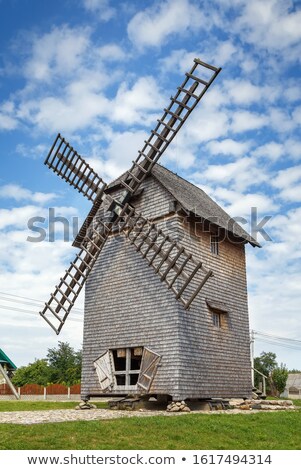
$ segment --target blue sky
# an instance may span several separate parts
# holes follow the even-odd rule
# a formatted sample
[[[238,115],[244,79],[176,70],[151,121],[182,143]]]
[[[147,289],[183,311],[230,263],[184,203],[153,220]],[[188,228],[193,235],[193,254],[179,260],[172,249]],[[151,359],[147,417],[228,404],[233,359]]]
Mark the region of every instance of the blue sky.
[[[107,182],[127,169],[173,94],[196,57],[224,69],[160,162],[201,187],[234,217],[243,217],[249,222],[243,227],[250,231],[251,207],[257,207],[259,221],[266,216],[272,216],[264,227],[272,241],[266,241],[258,234],[262,249],[247,248],[250,319],[251,328],[271,335],[301,340],[300,301],[300,257],[301,185],[300,142],[301,108],[300,67],[301,12],[300,3],[287,0],[219,0],[203,1],[183,0],[163,1],[55,0],[0,0],[0,149],[1,161],[0,184],[0,304],[1,346],[18,366],[45,355],[58,339],[44,322],[33,313],[40,309],[34,299],[45,301],[75,252],[70,243],[64,243],[59,232],[55,242],[29,243],[27,222],[30,217],[41,216],[48,220],[49,207],[55,208],[55,213],[71,220],[74,216],[83,219],[90,205],[42,164],[57,133],[61,132]],[[70,342],[76,349],[82,345],[82,297],[59,339]],[[275,351],[278,359],[291,367],[300,368],[300,351],[263,342],[255,340],[255,352]]]

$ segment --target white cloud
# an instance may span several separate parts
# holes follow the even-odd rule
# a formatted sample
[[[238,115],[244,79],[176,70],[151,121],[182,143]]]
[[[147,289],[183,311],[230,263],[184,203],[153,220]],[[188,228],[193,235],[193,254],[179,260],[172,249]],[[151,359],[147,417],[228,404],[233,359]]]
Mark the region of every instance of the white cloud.
[[[301,91],[299,86],[297,85],[291,85],[283,91],[284,95],[289,102],[293,102],[297,101],[301,99]]]
[[[284,170],[279,171],[277,175],[273,180],[273,185],[278,188],[282,189],[297,182],[301,177],[301,165],[297,166],[296,166],[288,168]]]
[[[18,125],[18,121],[16,120],[14,115],[15,111],[15,107],[14,103],[10,100],[8,101],[2,102],[0,106],[0,132],[1,130],[6,131],[8,131],[16,129]]]
[[[148,125],[156,120],[158,109],[162,110],[164,103],[161,91],[155,78],[148,76],[138,78],[134,84],[130,85],[127,80],[120,81],[119,71],[110,72],[82,68],[80,73],[78,73],[63,85],[61,93],[54,95],[50,92],[46,92],[42,96],[23,100],[20,105],[16,114],[19,119],[25,122],[29,122],[42,131],[47,130],[54,132],[73,132],[88,126],[96,127],[98,118],[105,118],[110,121],[122,123],[129,125],[136,124]],[[124,58],[123,52],[118,46],[110,44],[99,49],[97,53],[108,59],[111,52],[113,55],[112,60]],[[114,98],[108,99],[104,94],[103,88],[112,83],[118,77],[120,84]],[[156,111],[154,116],[151,111]]]
[[[255,44],[259,47],[277,51],[285,49],[297,44],[301,37],[300,23],[301,19],[301,12],[297,10],[291,12],[292,2],[283,0],[266,0],[263,2],[260,0],[244,1],[239,2],[242,6],[241,14],[236,21],[232,23],[233,30],[240,31],[243,35],[245,41]]]
[[[295,160],[301,160],[301,142],[293,139],[287,139],[284,144],[286,149],[287,155],[291,158]]]
[[[81,129],[93,124],[94,119],[107,113],[109,108],[108,101],[101,92],[95,91],[93,83],[88,76],[86,80],[83,76],[82,80],[74,81],[66,90],[66,95],[62,98],[50,96],[35,100],[29,100],[22,103],[19,110],[18,115],[20,119],[28,121],[42,130],[46,130],[54,133],[59,131],[63,132],[70,132]]]
[[[240,62],[240,66],[243,72],[247,73],[245,74],[250,74],[250,73],[255,71],[256,70],[258,66],[258,62],[253,58],[244,54],[242,61]]]
[[[297,107],[296,107],[293,113],[293,118],[295,122],[297,125],[301,125],[301,106]]]
[[[180,168],[185,170],[191,168],[196,162],[196,151],[191,147],[183,145],[178,145],[177,139],[172,145],[170,149],[164,154],[164,158],[162,162],[160,161],[163,165],[168,165],[169,161],[170,162],[175,165],[176,165],[176,169]]]
[[[226,206],[226,210],[234,217],[246,217],[250,216],[251,208],[256,207],[259,214],[269,214],[275,211],[278,207],[271,198],[264,194],[253,193],[243,194],[244,195],[237,194],[236,200],[231,204]]]
[[[41,209],[36,206],[32,205],[22,207],[18,207],[11,209],[0,209],[0,230],[10,227],[22,228],[27,227],[27,223],[30,218],[42,215],[41,214]],[[43,213],[44,216],[44,210]]]
[[[171,54],[159,60],[161,67],[165,72],[177,73],[181,72],[183,74],[191,69],[194,58],[199,58],[204,61],[207,61],[216,66],[222,66],[231,59],[231,58],[237,51],[237,49],[231,41],[222,41],[215,44],[212,50],[207,49],[203,51],[200,58],[200,51],[189,51],[185,49],[176,49],[172,50]]]
[[[12,117],[8,115],[6,115],[0,112],[0,130],[4,130],[7,131],[16,129],[18,125],[18,121]]]
[[[299,208],[274,216],[268,223],[268,233],[272,236],[273,242],[266,242],[260,253],[248,250],[248,278],[250,314],[252,328],[279,336],[299,339],[301,334],[299,317],[300,311],[300,287],[301,279],[300,274],[301,240],[299,235],[301,222],[301,209]],[[285,360],[289,367],[297,367],[298,357],[289,357],[288,351],[282,349],[279,352]],[[273,351],[278,352],[273,345]]]
[[[15,207],[11,209],[0,209],[0,229],[2,230],[10,227],[26,229],[28,226],[27,236],[35,236],[31,229],[28,225],[28,221],[35,219],[35,223],[39,223],[45,230],[48,238],[49,222],[50,214],[48,208],[37,205],[27,205],[20,207]],[[62,216],[66,217],[66,222],[77,216],[78,214],[76,209],[72,207],[66,207],[63,206],[59,207],[53,207],[54,211],[53,217]],[[54,228],[58,228],[58,234],[63,232],[63,224],[58,221]],[[66,234],[71,236],[72,225],[70,222],[69,227],[70,233]],[[38,216],[39,220],[36,219]]]
[[[265,104],[270,102],[274,102],[279,95],[280,92],[277,86],[267,86],[269,85],[261,86],[255,85],[249,81],[240,78],[232,80],[226,80],[223,85],[225,91],[229,96],[229,100],[232,104],[245,105],[249,105],[255,103],[264,102]]]
[[[280,189],[279,196],[281,199],[292,202],[301,202],[301,165],[282,170],[278,172],[277,177],[273,178],[272,185],[277,188]]]
[[[162,95],[154,78],[149,76],[150,77],[140,77],[130,89],[126,82],[121,83],[116,96],[110,110],[108,117],[113,120],[124,123],[128,125],[141,123],[145,124],[146,123],[149,111],[156,111],[162,107],[163,107],[164,103],[162,99]],[[153,115],[149,121],[153,122]]]
[[[236,157],[243,155],[247,153],[250,147],[251,143],[249,142],[242,142],[236,141],[232,139],[225,139],[220,141],[210,141],[207,145],[209,152],[214,155],[232,155]]]
[[[0,244],[0,263],[1,267],[0,276],[1,292],[14,295],[37,299],[44,303],[49,300],[49,296],[63,274],[74,254],[74,250],[69,243],[65,243],[61,240],[51,243],[44,242],[38,243],[30,243],[26,241],[28,234],[22,227],[19,231],[15,228],[5,233],[1,231]],[[46,357],[48,347],[57,346],[57,337],[51,329],[39,315],[40,306],[29,300],[22,300],[30,305],[8,301],[2,298],[0,303],[5,308],[1,308],[1,320],[2,344],[8,352],[12,348],[11,357],[18,366],[24,365],[36,358]],[[82,315],[71,313],[60,336],[60,341],[67,341],[78,349],[82,346]],[[22,217],[22,212],[14,208],[15,217]],[[82,297],[76,304],[77,308],[82,306]],[[29,312],[18,312],[18,308],[28,310]],[[31,338],[34,330],[35,339]],[[13,296],[9,299],[17,300]],[[15,307],[15,311],[9,310]]]
[[[160,60],[160,65],[164,72],[178,73],[180,72],[183,74],[191,69],[193,62],[194,58],[198,58],[198,53],[193,51],[188,51],[185,49],[176,49],[171,52],[171,54],[161,59]]]
[[[251,208],[255,206],[259,215],[266,215],[275,211],[279,207],[275,203],[272,198],[265,194],[259,193],[245,192],[227,188],[220,186],[218,186],[213,189],[211,185],[210,196],[233,217],[245,218],[245,223],[242,221],[238,222],[243,225],[245,230],[250,233],[251,229],[250,219],[251,215]],[[203,185],[199,186],[203,189]]]
[[[128,56],[128,55],[119,45],[112,43],[111,44],[107,44],[99,48],[97,52],[98,52],[99,56],[102,60],[110,62],[121,61],[125,60]]]
[[[184,132],[182,132],[182,137],[185,137],[187,142],[189,142],[191,138],[196,143],[200,143],[206,141],[226,136],[229,130],[229,122],[230,116],[228,112],[224,110],[219,110],[214,108],[210,109],[210,103],[207,99],[202,104],[202,106],[198,107],[191,116],[186,125]]]
[[[43,144],[39,144],[31,146],[28,146],[22,143],[19,143],[16,147],[16,152],[24,157],[29,158],[35,159],[43,157],[45,158],[48,153],[49,149],[49,145],[47,146]]]
[[[296,126],[299,123],[295,121],[297,120],[292,118],[288,111],[284,111],[283,109],[277,108],[271,108],[269,111],[269,119],[271,127],[273,128],[280,133],[286,133],[293,130]]]
[[[94,14],[96,14],[98,19],[102,21],[106,22],[112,19],[116,14],[116,8],[113,7],[109,4],[111,4],[110,0],[81,0],[83,1],[83,5],[86,10]]]
[[[15,184],[8,184],[0,187],[0,198],[5,198],[12,199],[16,201],[29,201],[37,203],[42,204],[46,203],[58,197],[58,195],[54,193],[33,192],[27,189]]]
[[[286,201],[294,203],[301,202],[301,178],[300,178],[298,183],[294,186],[284,189],[279,193],[279,197]]]
[[[104,158],[94,157],[87,160],[92,167],[103,177],[106,182],[119,176],[131,166],[132,160],[136,159],[138,155],[138,150],[141,150],[144,144],[144,141],[149,135],[143,131],[137,131],[135,132],[129,131],[122,133],[113,133],[110,137],[110,141],[108,147],[104,150],[97,151],[97,147],[94,151],[95,154],[104,154]]]
[[[285,152],[284,145],[273,141],[272,141],[256,148],[252,153],[253,156],[261,158],[263,157],[273,161],[277,160],[283,156]]]
[[[277,234],[277,238],[279,242],[284,243],[292,244],[290,256],[292,258],[296,257],[296,251],[298,251],[301,257],[301,239],[299,235],[300,231],[301,217],[301,207],[289,211],[285,214],[280,214],[273,218],[270,224],[273,229],[275,234]]]
[[[223,66],[230,61],[237,52],[237,48],[233,43],[233,42],[228,40],[218,43],[215,50],[212,55],[213,55],[214,60],[215,64],[213,65]]]
[[[198,8],[188,0],[168,0],[162,3],[156,2],[150,7],[136,14],[131,20],[128,25],[128,35],[130,39],[138,48],[150,47],[159,47],[172,35],[177,35],[181,36],[190,30],[194,30],[200,28],[207,29],[209,20],[205,19],[199,8]]]
[[[227,185],[232,185],[239,191],[246,191],[247,188],[261,183],[267,180],[266,172],[262,168],[254,166],[254,159],[247,157],[243,157],[234,162],[225,164],[210,165],[202,172],[202,177],[206,179],[211,183]]]
[[[239,133],[248,131],[261,128],[269,124],[268,118],[264,115],[257,113],[249,111],[234,111],[232,115],[232,121],[231,128],[235,133]]]
[[[75,28],[73,29],[66,25],[59,27],[54,27],[50,32],[38,37],[34,37],[31,57],[24,66],[24,73],[28,79],[46,82],[51,82],[54,77],[65,77],[72,73],[77,71],[82,62],[84,55],[88,48],[90,31],[88,28]]]

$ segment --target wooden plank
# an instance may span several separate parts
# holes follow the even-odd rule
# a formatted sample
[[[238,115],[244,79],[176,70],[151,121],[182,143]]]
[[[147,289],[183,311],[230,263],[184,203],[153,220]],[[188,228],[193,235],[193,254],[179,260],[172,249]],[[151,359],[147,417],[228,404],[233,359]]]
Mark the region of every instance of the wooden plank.
[[[6,382],[13,393],[16,399],[19,400],[20,398],[20,397],[14,386],[8,376],[1,363],[0,364],[0,374],[1,372]]]

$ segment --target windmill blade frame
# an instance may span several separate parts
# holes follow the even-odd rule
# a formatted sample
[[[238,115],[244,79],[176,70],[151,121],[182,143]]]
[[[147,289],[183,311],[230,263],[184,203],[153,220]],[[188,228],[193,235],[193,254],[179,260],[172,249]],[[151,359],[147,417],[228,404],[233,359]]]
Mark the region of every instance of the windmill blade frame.
[[[132,196],[143,181],[173,140],[212,83],[220,72],[221,68],[220,69],[194,58],[194,64],[189,72],[185,74],[186,78],[178,90],[175,96],[170,98],[170,103],[168,107],[164,109],[164,113],[154,130],[151,131],[150,137],[146,140],[142,150],[138,152],[138,157],[133,163],[132,167],[126,173],[121,183]],[[204,80],[195,74],[199,71],[198,67],[213,71],[208,81]],[[189,106],[191,100],[194,102]],[[124,202],[129,202],[127,198]]]
[[[173,290],[177,298],[183,302],[185,309],[188,308],[206,281],[212,275],[212,271],[207,271],[204,278],[188,299],[183,298],[183,293],[194,278],[202,269],[202,262],[195,262],[192,257],[160,230],[156,229],[152,224],[140,215],[135,219],[135,210],[128,204],[154,166],[165,151],[221,70],[203,62],[198,59],[194,59],[194,63],[176,94],[171,100],[162,117],[148,139],[130,169],[120,181],[124,189],[117,200],[106,194],[107,185],[89,165],[59,133],[46,159],[45,164],[67,182],[94,203],[89,215],[84,224],[84,235],[82,239],[79,252],[67,270],[40,314],[58,335],[61,330],[71,310],[111,231],[116,228],[121,221],[127,232],[129,240],[156,271],[163,281],[167,282],[169,288]],[[103,201],[110,202],[108,210],[110,214],[110,222],[104,222],[97,218],[97,213]],[[205,80],[196,74],[201,69],[205,69],[211,73],[209,80]],[[137,230],[137,223],[139,219],[148,229],[146,237],[142,229]],[[155,231],[159,243],[153,242],[149,235]],[[181,288],[175,289],[175,282],[182,279]],[[173,278],[169,279],[170,273],[175,271]],[[191,261],[195,266],[188,268]],[[151,258],[146,256],[153,251]],[[129,237],[131,232],[136,235]],[[141,251],[143,245],[145,250]],[[134,243],[138,240],[139,244]]]
[[[48,154],[44,163],[47,166],[55,173],[76,189],[93,203],[101,198],[108,185],[103,180],[74,148],[59,133],[56,138]]]
[[[190,253],[161,229],[157,228],[156,225],[141,215],[136,213],[134,208],[126,203],[112,225],[105,223],[96,216],[88,230],[81,245],[81,249],[66,271],[49,300],[40,314],[56,333],[59,334],[103,247],[109,235],[115,231],[119,233],[124,233],[129,242],[149,265],[153,268],[160,278],[161,282],[165,282],[168,288],[172,290],[176,298],[182,302],[185,309],[188,309],[196,296],[206,282],[214,273],[210,270],[204,269],[201,261],[196,261]],[[187,287],[191,286],[191,282],[200,273],[204,274],[202,278],[185,297]]]

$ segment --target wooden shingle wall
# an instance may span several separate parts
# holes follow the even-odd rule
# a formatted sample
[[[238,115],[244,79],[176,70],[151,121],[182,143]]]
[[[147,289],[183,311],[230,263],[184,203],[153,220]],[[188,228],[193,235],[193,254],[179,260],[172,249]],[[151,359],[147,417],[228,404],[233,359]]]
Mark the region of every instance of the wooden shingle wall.
[[[216,256],[210,253],[210,234],[198,229],[188,236],[192,225],[179,214],[171,213],[174,199],[155,178],[150,177],[143,184],[145,189],[135,202],[136,209],[148,218],[160,218],[159,226],[168,231],[198,259],[202,259],[205,267],[214,270],[214,277],[209,279],[187,312],[179,302],[123,235],[110,237],[88,279],[86,287],[83,356],[82,397],[100,392],[98,382],[93,363],[106,349],[142,346],[150,348],[162,356],[161,362],[151,388],[151,392],[172,395],[175,399],[240,396],[249,396],[251,392],[251,379],[249,345],[249,334],[244,245],[225,241],[220,244],[220,254]],[[205,301],[206,298],[223,302],[228,306],[227,328],[218,328],[213,325],[212,315]]]

